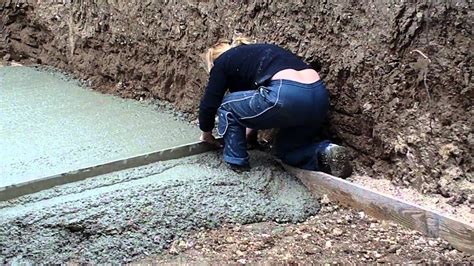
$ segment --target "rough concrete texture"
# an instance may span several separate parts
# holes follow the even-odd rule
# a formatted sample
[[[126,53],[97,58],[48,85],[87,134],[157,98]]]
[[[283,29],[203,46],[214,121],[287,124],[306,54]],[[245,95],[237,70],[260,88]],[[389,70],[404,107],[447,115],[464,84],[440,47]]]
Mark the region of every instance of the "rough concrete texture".
[[[28,181],[47,176],[108,162],[175,146],[197,140],[199,133],[198,128],[176,118],[172,114],[156,111],[152,105],[108,95],[85,89],[76,82],[58,73],[24,67],[5,67],[0,69],[0,187]]]
[[[225,167],[218,152],[168,161],[97,177],[24,197],[13,202],[3,204],[0,208],[0,263],[19,262],[53,263],[72,262],[86,262],[90,263],[109,262],[125,262],[148,255],[159,253],[176,239],[184,238],[197,229],[215,228],[225,223],[244,224],[270,220],[281,222],[301,222],[318,211],[318,205],[303,185],[295,178],[282,171],[280,166],[269,156],[259,152],[252,153],[254,167],[250,173],[237,174]]]
[[[261,41],[280,44],[301,56],[320,70],[329,88],[332,99],[332,135],[358,152],[358,169],[376,177],[382,172],[395,183],[416,187],[424,192],[440,193],[448,197],[472,193],[472,189],[461,186],[458,180],[467,180],[472,183],[473,162],[472,105],[472,34],[474,15],[471,1],[334,1],[136,1],[27,1],[4,1],[2,15],[0,54],[9,60],[31,61],[57,66],[90,81],[99,90],[133,98],[150,97],[171,101],[182,111],[195,113],[207,79],[199,54],[220,38],[229,38],[235,33],[242,33]]]

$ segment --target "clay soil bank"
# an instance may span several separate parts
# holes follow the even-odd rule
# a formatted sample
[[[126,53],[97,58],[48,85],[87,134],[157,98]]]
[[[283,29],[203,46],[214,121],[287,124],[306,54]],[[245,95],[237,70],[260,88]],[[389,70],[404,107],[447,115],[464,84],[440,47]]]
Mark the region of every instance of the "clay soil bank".
[[[238,32],[260,41],[279,44],[296,53],[320,71],[330,90],[332,101],[331,127],[328,133],[332,138],[353,148],[357,156],[358,171],[369,176],[389,179],[396,184],[415,188],[424,193],[438,193],[460,204],[473,204],[472,161],[473,148],[472,31],[474,18],[472,4],[468,1],[425,1],[409,2],[387,1],[334,1],[315,3],[311,1],[211,1],[207,2],[195,1],[4,1],[0,2],[1,11],[0,36],[0,55],[6,62],[10,60],[51,65],[67,71],[87,81],[97,90],[135,99],[154,98],[172,102],[178,110],[195,115],[207,78],[200,55],[209,46],[221,38],[229,38]]]

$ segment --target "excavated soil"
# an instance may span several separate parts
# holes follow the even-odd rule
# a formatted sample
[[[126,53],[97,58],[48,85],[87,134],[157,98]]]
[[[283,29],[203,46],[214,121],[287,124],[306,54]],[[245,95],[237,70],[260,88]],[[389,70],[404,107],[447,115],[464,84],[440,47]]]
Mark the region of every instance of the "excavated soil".
[[[474,257],[454,250],[443,240],[426,238],[417,233],[400,227],[394,224],[376,221],[363,213],[343,208],[323,200],[320,212],[303,223],[295,224],[282,224],[269,222],[247,225],[231,225],[221,229],[198,232],[186,238],[182,238],[173,242],[170,249],[165,254],[158,256],[151,256],[143,260],[138,260],[137,264],[144,264],[157,263],[161,265],[198,264],[213,265],[220,265],[224,262],[231,264],[297,265],[302,264],[339,264],[396,263],[411,264],[434,263],[455,263],[472,264]]]
[[[395,184],[413,187],[424,193],[435,193],[457,198],[464,204],[473,193],[472,161],[473,145],[472,35],[474,12],[470,1],[423,2],[367,1],[362,3],[350,1],[309,2],[255,1],[168,1],[163,3],[159,1],[4,1],[0,2],[1,14],[0,56],[7,62],[11,60],[52,65],[89,81],[93,87],[101,91],[137,99],[154,98],[172,102],[178,110],[195,115],[207,78],[200,55],[209,46],[221,38],[229,38],[236,34],[247,35],[259,41],[279,44],[298,54],[322,73],[332,95],[332,118],[329,133],[332,138],[353,148],[357,155],[357,169],[376,178],[382,173]]]

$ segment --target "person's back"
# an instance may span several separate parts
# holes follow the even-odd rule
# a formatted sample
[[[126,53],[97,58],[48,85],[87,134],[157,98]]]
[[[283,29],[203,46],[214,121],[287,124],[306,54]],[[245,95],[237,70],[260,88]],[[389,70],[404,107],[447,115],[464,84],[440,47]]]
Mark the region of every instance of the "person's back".
[[[250,44],[248,45],[243,45],[230,49],[217,58],[214,62],[214,68],[224,72],[227,78],[227,88],[232,92],[236,91],[256,89],[259,85],[263,85],[272,78],[273,75],[282,70],[290,68],[296,70],[301,70],[311,68],[299,58],[287,50],[272,44]]]

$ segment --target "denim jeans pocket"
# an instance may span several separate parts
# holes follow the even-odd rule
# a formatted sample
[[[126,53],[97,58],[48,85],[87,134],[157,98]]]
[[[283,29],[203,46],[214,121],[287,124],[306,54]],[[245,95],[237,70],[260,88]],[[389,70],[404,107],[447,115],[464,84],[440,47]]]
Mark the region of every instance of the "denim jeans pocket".
[[[219,135],[225,135],[230,124],[238,124],[247,127],[256,129],[267,128],[272,125],[272,118],[278,113],[281,106],[280,93],[281,86],[277,87],[261,87],[256,91],[249,91],[233,93],[225,97],[225,100],[218,110],[219,121],[218,130]]]
[[[224,104],[218,110],[218,117],[219,121],[218,126],[218,133],[221,137],[226,133],[229,125],[230,120],[241,121],[238,123],[242,123],[246,126],[253,125],[252,121],[254,121],[264,114],[268,114],[275,107],[276,103],[272,102],[267,98],[263,96],[257,92],[251,97],[243,98],[243,99]],[[246,123],[250,121],[250,124]]]
[[[229,115],[233,115],[228,111],[223,109],[219,109],[218,116],[219,121],[218,124],[217,131],[218,135],[223,136],[227,131],[227,130],[229,123],[228,118],[229,120]]]
[[[260,87],[253,97],[249,101],[248,105],[251,112],[246,112],[239,115],[241,120],[244,120],[254,118],[278,108],[279,104],[279,90],[272,90],[264,87]]]

